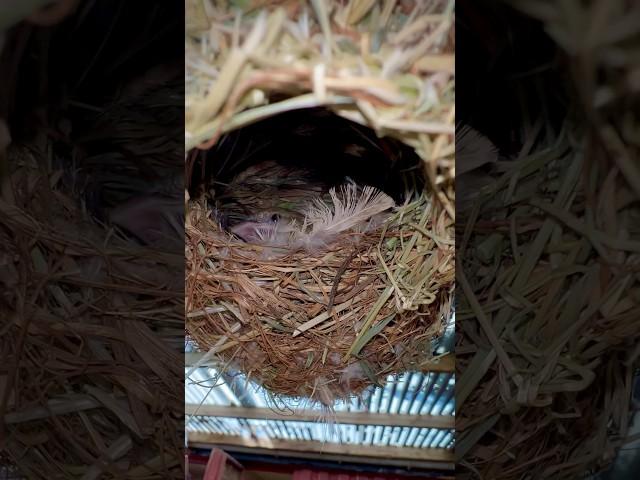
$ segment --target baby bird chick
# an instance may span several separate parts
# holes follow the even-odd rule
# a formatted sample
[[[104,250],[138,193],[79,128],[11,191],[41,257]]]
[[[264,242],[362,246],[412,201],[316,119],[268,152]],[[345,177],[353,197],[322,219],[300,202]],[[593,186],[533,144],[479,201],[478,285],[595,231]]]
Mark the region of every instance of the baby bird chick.
[[[275,213],[266,212],[262,212],[253,216],[246,221],[240,223],[230,228],[231,232],[247,243],[258,244],[264,243],[268,240],[277,245],[281,246],[285,246],[289,240],[287,230],[281,224],[281,216]]]
[[[325,248],[343,232],[365,232],[378,228],[386,211],[395,206],[393,199],[383,192],[368,186],[359,188],[354,182],[343,185],[339,190],[332,188],[329,193],[333,205],[324,202],[320,197],[309,203],[304,212],[304,219],[301,223],[281,217],[270,212],[265,212],[237,224],[230,229],[232,233],[248,243],[277,248],[286,251],[306,250],[310,252]]]

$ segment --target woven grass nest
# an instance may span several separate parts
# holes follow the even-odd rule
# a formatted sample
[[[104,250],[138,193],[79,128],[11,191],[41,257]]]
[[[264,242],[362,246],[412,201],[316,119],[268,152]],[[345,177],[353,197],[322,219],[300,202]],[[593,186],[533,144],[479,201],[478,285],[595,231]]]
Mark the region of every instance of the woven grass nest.
[[[223,369],[239,369],[277,395],[305,396],[326,405],[384,381],[387,375],[412,370],[426,370],[433,361],[430,343],[442,333],[443,321],[451,315],[454,273],[453,190],[453,83],[452,2],[310,2],[270,2],[262,8],[216,4],[195,1],[187,2],[187,121],[188,171],[192,172],[186,227],[186,301],[188,334],[201,350],[218,359]],[[295,243],[276,253],[267,245],[234,234],[234,223],[248,220],[229,206],[228,197],[246,199],[252,207],[272,198],[265,194],[241,194],[247,183],[283,183],[297,176],[305,179],[298,190],[298,233],[314,230],[309,220],[313,205],[334,219],[351,200],[370,196],[394,200],[375,226],[367,219],[367,228],[345,229],[313,248]],[[297,113],[303,117],[308,111],[308,127],[280,118]],[[301,170],[323,178],[323,182],[311,183]],[[282,190],[263,190],[282,202]],[[399,155],[410,166],[405,170],[396,167]],[[270,150],[279,135],[285,148]],[[333,182],[321,176],[329,170],[335,177]],[[275,151],[288,159],[268,157]]]

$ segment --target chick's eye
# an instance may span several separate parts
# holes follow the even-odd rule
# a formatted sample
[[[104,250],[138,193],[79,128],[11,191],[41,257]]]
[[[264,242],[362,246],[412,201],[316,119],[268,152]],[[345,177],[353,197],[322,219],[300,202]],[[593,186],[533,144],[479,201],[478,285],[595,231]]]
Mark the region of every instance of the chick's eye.
[[[271,217],[271,221],[275,223],[279,221],[279,217],[280,218],[278,214],[273,214]]]

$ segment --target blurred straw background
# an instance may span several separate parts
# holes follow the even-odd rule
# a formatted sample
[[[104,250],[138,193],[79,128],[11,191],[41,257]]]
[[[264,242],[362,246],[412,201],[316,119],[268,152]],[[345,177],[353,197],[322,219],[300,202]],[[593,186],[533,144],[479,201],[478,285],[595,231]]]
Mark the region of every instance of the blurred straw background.
[[[154,178],[181,173],[183,164],[181,129],[174,135],[183,115],[182,97],[173,84],[160,82],[165,91],[157,96],[158,84],[139,77],[153,63],[154,50],[171,56],[171,30],[182,32],[182,22],[168,2],[149,15],[149,2],[83,2],[77,13],[58,26],[46,29],[20,24],[8,34],[1,60],[0,114],[11,129],[11,142],[2,145],[0,216],[0,464],[15,466],[23,479],[153,479],[182,478],[183,387],[182,354],[184,343],[184,315],[182,238],[178,252],[150,248],[107,222],[105,211],[148,187]],[[136,31],[163,32],[150,39],[148,34],[131,39],[128,22],[135,22]]]
[[[544,30],[558,46],[560,55],[554,62],[565,82],[543,84],[535,72],[527,76],[541,88],[518,92],[534,103],[554,103],[556,96],[567,95],[560,129],[552,127],[557,121],[549,114],[527,115],[532,110],[521,106],[522,121],[516,127],[523,140],[518,153],[493,165],[491,182],[483,187],[477,201],[458,217],[456,280],[459,290],[456,400],[458,440],[456,454],[463,469],[460,478],[523,479],[528,478],[575,479],[607,467],[618,450],[638,437],[629,433],[633,379],[640,358],[640,228],[640,170],[637,160],[640,154],[639,83],[640,6],[636,1],[584,2],[518,1],[509,3],[543,24]]]

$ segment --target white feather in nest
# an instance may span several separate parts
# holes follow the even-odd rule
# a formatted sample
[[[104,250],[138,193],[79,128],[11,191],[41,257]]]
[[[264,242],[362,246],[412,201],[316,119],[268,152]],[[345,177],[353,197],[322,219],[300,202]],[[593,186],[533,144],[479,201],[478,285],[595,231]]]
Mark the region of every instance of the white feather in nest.
[[[333,204],[333,209],[322,201],[318,199],[310,205],[305,215],[305,220],[300,232],[294,232],[293,240],[296,247],[311,251],[324,247],[341,233],[352,230],[363,232],[370,230],[372,221],[378,215],[395,206],[393,199],[383,192],[370,186],[366,186],[360,190],[354,182],[341,186],[339,195],[335,188],[330,189],[330,194]]]
[[[360,187],[353,182],[341,186],[339,190],[333,188],[329,191],[333,206],[332,207],[318,198],[307,207],[302,225],[295,222],[279,222],[275,218],[262,216],[250,221],[240,223],[230,230],[248,243],[271,247],[285,253],[297,250],[312,252],[325,248],[341,234],[349,231],[363,233],[379,227],[384,219],[381,215],[395,206],[393,199],[385,193],[371,186]]]
[[[465,125],[458,128],[456,134],[456,207],[461,212],[469,211],[477,199],[482,188],[492,183],[493,179],[486,170],[498,161],[499,153],[495,145],[486,137],[477,131]]]
[[[488,138],[469,126],[465,125],[459,127],[456,131],[456,175],[458,176],[475,170],[486,165],[494,163],[498,160],[499,153],[497,148]]]

